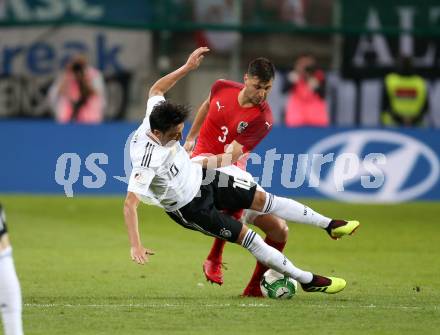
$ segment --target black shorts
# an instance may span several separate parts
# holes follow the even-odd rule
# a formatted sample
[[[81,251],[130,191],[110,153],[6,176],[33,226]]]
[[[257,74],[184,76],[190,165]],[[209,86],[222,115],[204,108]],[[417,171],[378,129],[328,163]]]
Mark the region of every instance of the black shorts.
[[[241,231],[243,224],[220,210],[237,210],[250,207],[253,201],[257,185],[254,183],[213,170],[207,170],[203,169],[204,181],[201,186],[199,194],[189,203],[176,211],[167,213],[174,221],[186,228],[199,231],[205,234],[226,240],[230,242],[236,242]]]

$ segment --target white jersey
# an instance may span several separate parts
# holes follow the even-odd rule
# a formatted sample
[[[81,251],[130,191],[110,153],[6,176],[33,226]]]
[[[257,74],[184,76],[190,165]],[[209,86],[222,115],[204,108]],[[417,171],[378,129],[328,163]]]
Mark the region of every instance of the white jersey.
[[[135,193],[145,203],[158,205],[168,211],[174,211],[188,204],[198,194],[202,181],[202,165],[190,161],[187,153],[181,145],[177,142],[171,147],[163,146],[158,142],[150,132],[150,128],[149,117],[155,105],[165,100],[163,96],[153,96],[148,100],[147,105],[146,115],[143,122],[134,135],[130,145],[130,150],[131,162],[133,167],[128,186],[128,191]]]

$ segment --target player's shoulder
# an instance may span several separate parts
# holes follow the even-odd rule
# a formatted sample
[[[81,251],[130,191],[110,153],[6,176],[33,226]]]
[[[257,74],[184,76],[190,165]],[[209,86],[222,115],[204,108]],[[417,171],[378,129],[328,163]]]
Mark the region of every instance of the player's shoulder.
[[[273,116],[271,108],[268,102],[263,102],[265,103],[260,104],[259,109],[260,107],[260,112],[261,112],[264,118],[265,119],[269,121],[273,120]]]
[[[273,118],[272,114],[272,110],[267,102],[262,102],[264,103],[259,104],[248,110],[248,115],[253,119],[257,119],[255,120],[262,119],[271,119]]]
[[[266,101],[264,102],[259,105],[258,106],[260,110],[261,111],[265,113],[272,113],[271,108],[268,102]]]
[[[243,86],[243,84],[238,82],[233,81],[224,79],[219,79],[217,80],[216,80],[212,86],[212,87],[211,91],[214,92],[221,89],[228,88],[232,88],[241,89]]]
[[[257,127],[263,126],[263,124],[266,129],[270,129],[273,123],[273,117],[272,112],[269,105],[265,102],[252,109],[252,113],[249,113],[250,123],[251,124],[255,125]]]
[[[145,140],[137,143],[137,157],[139,161],[139,166],[145,168],[157,168],[161,166],[167,158],[169,153],[169,150],[147,136],[146,136]]]

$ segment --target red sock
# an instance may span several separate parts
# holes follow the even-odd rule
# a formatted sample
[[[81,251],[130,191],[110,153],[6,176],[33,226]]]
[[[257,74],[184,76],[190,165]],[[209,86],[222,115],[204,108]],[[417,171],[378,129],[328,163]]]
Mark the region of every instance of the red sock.
[[[256,266],[254,272],[247,286],[248,287],[259,285],[261,277],[268,269],[266,266],[258,262],[257,261]],[[281,252],[282,252],[287,242],[288,241],[282,242],[277,242],[272,240],[268,237],[265,238],[265,243],[273,247]]]
[[[211,248],[210,252],[207,257],[207,259],[214,260],[216,260],[220,262],[222,261],[222,255],[223,251],[226,241],[221,239],[216,238]]]

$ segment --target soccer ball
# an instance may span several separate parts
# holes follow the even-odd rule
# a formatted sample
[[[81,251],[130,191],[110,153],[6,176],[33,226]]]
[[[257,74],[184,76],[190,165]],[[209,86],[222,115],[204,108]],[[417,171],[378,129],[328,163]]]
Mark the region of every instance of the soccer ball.
[[[264,274],[260,283],[261,293],[262,291],[263,296],[275,299],[290,299],[296,294],[298,285],[296,280],[292,278],[286,276],[271,269],[268,269]]]

